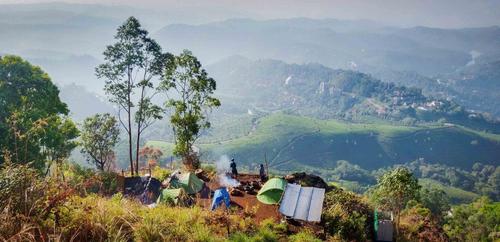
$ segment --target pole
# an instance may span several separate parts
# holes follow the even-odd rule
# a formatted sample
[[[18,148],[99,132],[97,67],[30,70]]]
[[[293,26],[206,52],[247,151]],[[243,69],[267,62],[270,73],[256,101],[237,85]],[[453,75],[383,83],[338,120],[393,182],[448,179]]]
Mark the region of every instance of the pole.
[[[267,158],[267,152],[265,152],[265,158],[266,172],[266,176],[269,177],[269,168]]]

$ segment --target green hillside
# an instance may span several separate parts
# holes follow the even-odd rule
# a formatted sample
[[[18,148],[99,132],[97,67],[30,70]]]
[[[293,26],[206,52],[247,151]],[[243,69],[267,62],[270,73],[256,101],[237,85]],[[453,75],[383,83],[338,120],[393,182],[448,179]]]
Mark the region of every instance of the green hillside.
[[[320,171],[335,169],[337,160],[345,160],[358,165],[364,169],[371,170],[406,162],[421,158],[429,161],[467,169],[471,168],[474,162],[481,162],[487,164],[498,164],[500,155],[500,135],[485,134],[453,125],[412,127],[387,125],[383,124],[365,124],[347,123],[335,120],[323,120],[277,113],[257,119],[255,131],[247,135],[226,141],[199,144],[203,156],[209,160],[215,159],[224,154],[235,157],[240,163],[248,168],[254,163],[261,163],[266,155],[272,169],[279,171],[293,171],[306,169]],[[149,141],[147,145],[156,146],[162,148],[165,155],[171,155],[172,143],[157,141]]]
[[[424,188],[430,189],[431,188],[436,188],[445,191],[446,195],[450,198],[450,200],[453,204],[468,203],[469,203],[479,198],[478,194],[472,192],[466,191],[462,189],[450,186],[445,185],[437,181],[430,179],[419,179],[419,184]]]

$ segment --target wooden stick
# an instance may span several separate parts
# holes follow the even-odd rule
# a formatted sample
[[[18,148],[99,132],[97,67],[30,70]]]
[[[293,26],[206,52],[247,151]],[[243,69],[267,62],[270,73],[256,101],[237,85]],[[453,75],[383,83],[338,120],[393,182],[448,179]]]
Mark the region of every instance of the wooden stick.
[[[267,158],[267,152],[265,152],[265,157],[266,171],[266,176],[269,177],[269,170]]]

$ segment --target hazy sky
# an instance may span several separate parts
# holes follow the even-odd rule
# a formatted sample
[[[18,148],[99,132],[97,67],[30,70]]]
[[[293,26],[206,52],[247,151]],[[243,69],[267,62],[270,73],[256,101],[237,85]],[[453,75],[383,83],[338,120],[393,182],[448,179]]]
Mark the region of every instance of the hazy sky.
[[[369,19],[390,24],[407,26],[420,25],[436,27],[448,27],[455,28],[500,25],[500,0],[363,0],[250,0],[120,0],[63,0],[63,2],[84,3],[125,4],[145,8],[152,8],[156,10],[178,8],[186,9],[190,8],[203,9],[215,20],[238,17],[239,15],[260,19],[298,17],[325,18],[354,19]],[[30,3],[51,2],[50,0],[0,0],[0,3]]]

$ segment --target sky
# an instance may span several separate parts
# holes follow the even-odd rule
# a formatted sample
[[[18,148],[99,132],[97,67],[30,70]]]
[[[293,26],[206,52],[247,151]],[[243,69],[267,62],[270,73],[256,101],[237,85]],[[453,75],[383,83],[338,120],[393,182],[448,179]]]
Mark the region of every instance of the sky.
[[[210,16],[211,20],[218,20],[237,17],[248,17],[258,19],[289,18],[294,17],[353,19],[366,19],[397,26],[424,26],[448,28],[479,27],[485,26],[500,25],[500,0],[300,0],[185,0],[62,0],[59,2],[80,3],[93,3],[119,5],[128,5],[137,7],[154,9],[158,11],[165,9],[194,9],[206,11],[205,15]],[[0,4],[52,2],[54,0],[0,0]]]

